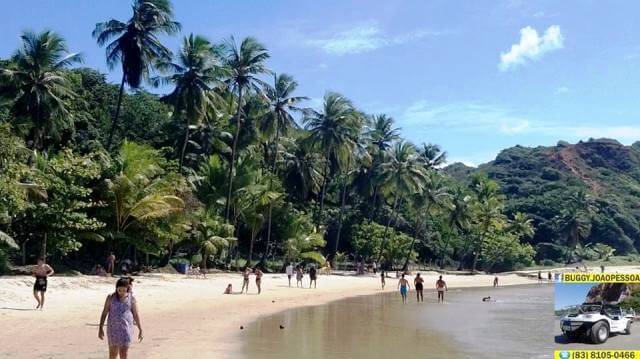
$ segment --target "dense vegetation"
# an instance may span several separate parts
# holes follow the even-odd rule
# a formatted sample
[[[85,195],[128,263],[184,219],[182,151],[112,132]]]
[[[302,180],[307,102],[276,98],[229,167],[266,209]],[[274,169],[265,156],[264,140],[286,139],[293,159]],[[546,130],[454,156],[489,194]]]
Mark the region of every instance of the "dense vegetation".
[[[165,265],[178,257],[207,266],[231,268],[247,263],[278,270],[284,261],[340,262],[360,258],[398,268],[417,262],[463,269],[505,270],[530,265],[534,258],[573,261],[580,250],[601,250],[604,257],[608,247],[590,247],[586,243],[605,242],[622,254],[635,252],[637,220],[630,207],[615,201],[627,192],[620,186],[610,193],[610,201],[592,203],[585,185],[554,168],[523,167],[519,170],[508,169],[518,152],[533,151],[519,148],[504,152],[484,172],[455,179],[440,171],[446,156],[436,144],[415,145],[402,139],[390,116],[363,113],[344,95],[327,91],[320,108],[309,109],[293,77],[269,68],[269,52],[256,38],[228,39],[215,43],[200,35],[187,34],[174,54],[160,42],[158,35],[177,35],[181,30],[167,0],[134,0],[132,17],[126,21],[110,20],[96,25],[93,35],[106,50],[107,63],[122,70],[121,84],[107,83],[105,75],[89,68],[71,67],[82,61],[55,32],[23,33],[21,47],[0,66],[0,262],[30,263],[39,255],[83,269],[102,262],[109,251],[140,264]],[[161,98],[143,90],[158,85],[169,86],[170,92]],[[635,218],[627,223],[603,210],[604,202],[623,219]],[[631,171],[625,184],[638,183]]]
[[[454,177],[461,179],[480,171],[500,184],[507,199],[506,213],[525,212],[532,220],[536,231],[530,242],[537,250],[537,258],[562,262],[569,259],[583,258],[587,260],[605,259],[614,254],[625,255],[635,255],[640,247],[640,203],[638,199],[640,192],[640,142],[627,147],[614,140],[604,139],[592,139],[573,145],[561,141],[557,146],[529,148],[518,146],[504,150],[491,162],[474,169],[458,164],[449,167],[445,170]]]

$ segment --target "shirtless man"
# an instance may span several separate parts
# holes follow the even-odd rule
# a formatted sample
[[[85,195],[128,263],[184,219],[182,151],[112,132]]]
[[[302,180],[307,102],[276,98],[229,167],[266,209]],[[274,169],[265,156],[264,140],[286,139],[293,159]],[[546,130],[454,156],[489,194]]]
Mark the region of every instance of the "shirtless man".
[[[249,277],[252,271],[250,267],[246,267],[244,272],[243,273],[243,283],[241,291],[242,294],[245,290],[246,287],[246,291],[248,294],[249,282]]]
[[[436,282],[436,286],[438,302],[439,304],[440,302],[444,303],[444,292],[449,290],[448,289],[446,283],[442,278],[442,276],[439,276],[439,278]]]
[[[261,279],[263,275],[263,272],[258,268],[257,267],[254,271],[254,273],[256,277],[255,281],[258,289],[258,294],[262,293],[261,292]]]
[[[43,309],[45,301],[45,293],[47,289],[47,278],[55,273],[52,267],[45,263],[44,258],[41,257],[37,259],[37,264],[33,271],[33,276],[36,277],[33,289],[33,294],[38,304],[36,309]]]
[[[417,301],[419,302],[424,301],[423,296],[423,286],[424,280],[420,275],[418,272],[414,280],[414,286],[416,291]]]
[[[401,293],[403,303],[406,304],[407,302],[407,295],[408,291],[410,288],[409,281],[404,278],[404,274],[403,273],[398,283],[398,288],[400,291],[400,295]]]

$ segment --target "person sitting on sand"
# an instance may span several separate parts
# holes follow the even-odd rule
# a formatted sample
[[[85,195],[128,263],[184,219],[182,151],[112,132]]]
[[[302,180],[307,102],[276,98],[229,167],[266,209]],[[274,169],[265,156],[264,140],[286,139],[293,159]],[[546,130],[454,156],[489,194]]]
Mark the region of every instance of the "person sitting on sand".
[[[495,276],[494,279],[493,283],[493,287],[498,287],[498,276]]]
[[[436,282],[436,286],[438,302],[439,304],[440,302],[444,303],[444,292],[449,290],[448,289],[446,283],[442,278],[442,276],[439,276],[439,278]]]
[[[142,341],[143,337],[143,333],[135,299],[132,294],[128,292],[129,280],[126,278],[120,278],[116,284],[116,291],[107,296],[103,309],[100,320],[98,336],[100,340],[104,340],[104,331],[103,329],[105,321],[108,316],[107,325],[107,334],[109,350],[109,358],[114,359],[120,356],[120,358],[127,358],[128,350],[133,338],[133,327],[135,323],[139,330],[138,340]]]
[[[414,280],[414,285],[416,292],[417,300],[418,302],[422,301],[423,302],[424,301],[423,296],[423,284],[424,280],[423,279],[418,272]]]
[[[248,293],[249,285],[249,277],[252,271],[250,267],[246,266],[245,271],[243,273],[243,283],[241,291],[242,294],[245,290],[246,287],[246,293]]]
[[[261,279],[263,275],[263,273],[259,268],[255,268],[254,273],[256,277],[255,282],[258,290],[258,294],[261,294]]]
[[[232,294],[232,285],[233,284],[229,283],[225,290],[223,294]]]
[[[304,275],[304,274],[303,270],[301,266],[297,266],[296,271],[296,286],[299,287],[303,287],[303,283],[302,282]]]
[[[288,282],[290,288],[291,286],[291,280],[293,273],[293,267],[291,263],[288,263],[290,264],[286,267],[285,271],[288,278]]]
[[[400,291],[403,303],[406,304],[407,302],[407,295],[410,288],[409,281],[404,278],[404,274],[403,273],[398,283],[398,288]]]
[[[380,273],[381,281],[382,290],[384,290],[386,282],[385,281],[385,273],[384,269],[381,269]]]
[[[96,266],[95,273],[98,276],[102,276],[106,277],[107,275],[107,273],[103,267],[99,264]]]
[[[33,270],[33,275],[35,278],[35,282],[33,288],[33,295],[37,301],[37,305],[36,309],[43,309],[44,304],[45,300],[45,293],[47,289],[48,277],[54,274],[54,271],[52,267],[45,263],[44,257],[39,257],[37,260],[37,264]]]
[[[317,271],[314,264],[313,264],[309,270],[310,283],[310,287],[308,288],[311,288],[311,285],[313,282],[314,288],[316,288],[317,282]]]

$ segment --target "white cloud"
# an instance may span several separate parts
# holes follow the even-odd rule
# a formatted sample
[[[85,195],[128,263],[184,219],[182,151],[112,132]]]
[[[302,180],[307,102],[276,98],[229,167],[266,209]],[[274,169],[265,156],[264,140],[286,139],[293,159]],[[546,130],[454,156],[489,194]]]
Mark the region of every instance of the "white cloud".
[[[376,24],[372,22],[356,26],[348,30],[331,34],[323,38],[306,40],[307,45],[317,47],[330,54],[336,55],[355,54],[373,51],[385,47],[404,44],[410,42],[417,41],[426,37],[451,33],[447,31],[432,31],[421,29],[393,36],[384,35]]]
[[[490,132],[498,131],[503,134],[508,135],[512,135],[524,132],[528,130],[530,126],[530,122],[526,119],[511,114],[508,110],[498,106],[474,103],[458,103],[443,105],[432,105],[423,100],[412,103],[408,108],[406,108],[399,118],[403,127],[423,125],[421,126],[436,126],[440,128],[449,128],[453,130],[466,131],[477,131],[482,130]]]
[[[546,53],[563,48],[564,38],[558,25],[553,25],[546,29],[541,38],[536,30],[529,26],[525,27],[520,30],[520,39],[518,43],[512,45],[510,51],[501,53],[500,58],[500,62],[498,66],[501,71],[505,71],[524,64],[530,60],[536,60],[540,58]]]
[[[556,89],[555,94],[564,94],[569,92],[569,88],[565,86],[561,86]]]

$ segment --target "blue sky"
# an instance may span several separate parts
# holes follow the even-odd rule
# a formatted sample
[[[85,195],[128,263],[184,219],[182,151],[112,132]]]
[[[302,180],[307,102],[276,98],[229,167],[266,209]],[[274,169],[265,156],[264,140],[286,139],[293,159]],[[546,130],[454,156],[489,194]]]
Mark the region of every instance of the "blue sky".
[[[574,284],[560,283],[556,283],[554,288],[555,292],[555,309],[557,310],[565,307],[569,305],[577,305],[582,304],[585,300],[587,294],[592,287],[597,284],[593,283],[584,283]]]
[[[386,113],[394,117],[404,136],[415,143],[428,142],[439,143],[449,154],[450,161],[478,164],[493,159],[501,149],[519,144],[524,146],[553,145],[559,140],[574,142],[591,137],[610,137],[628,144],[640,139],[640,24],[637,20],[640,4],[632,1],[445,1],[387,1],[371,0],[349,1],[200,1],[174,1],[177,20],[183,24],[183,35],[194,31],[216,42],[233,34],[238,39],[252,34],[265,44],[272,55],[269,64],[274,71],[290,73],[300,82],[299,94],[311,97],[310,106],[317,106],[326,90],[337,91],[352,99],[361,110],[371,113]],[[130,15],[130,1],[45,0],[25,2],[13,1],[4,3],[0,23],[0,57],[8,57],[19,44],[19,34],[23,29],[56,31],[66,38],[70,49],[84,53],[86,65],[106,71],[103,49],[99,49],[90,35],[95,23],[112,18],[126,20]],[[170,48],[177,49],[180,37],[165,39]],[[113,71],[108,78],[115,82],[119,80],[119,71]]]

